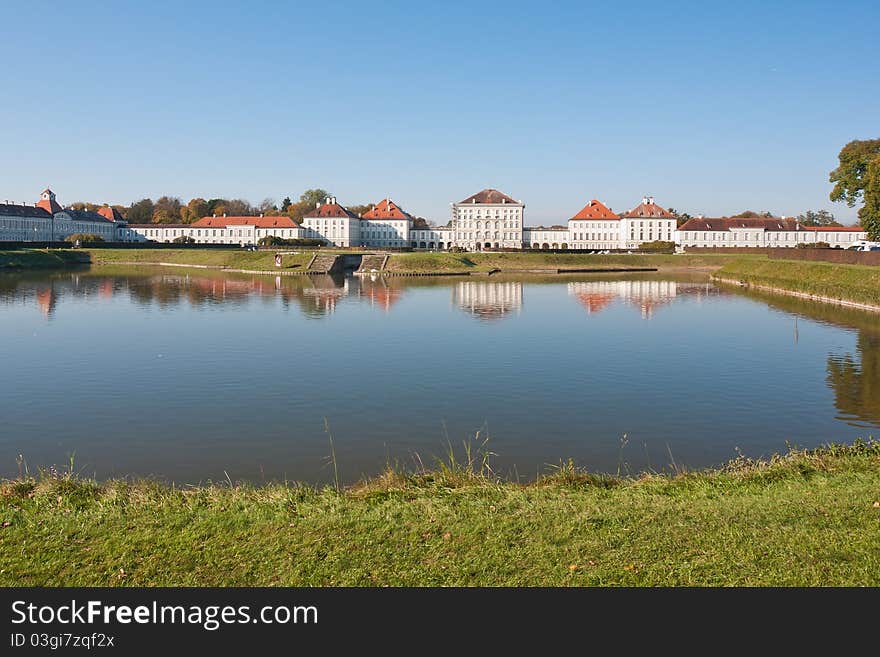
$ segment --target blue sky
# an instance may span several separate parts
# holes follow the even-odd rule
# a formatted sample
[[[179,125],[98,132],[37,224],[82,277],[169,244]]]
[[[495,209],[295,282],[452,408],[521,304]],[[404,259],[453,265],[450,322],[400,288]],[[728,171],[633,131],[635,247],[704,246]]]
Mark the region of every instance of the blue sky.
[[[436,6],[394,1],[378,3],[145,3],[4,3],[0,11],[0,85],[4,98],[0,112],[0,199],[35,201],[45,184],[52,185],[62,203],[83,200],[124,204],[146,196],[281,198],[319,185],[347,204],[374,202],[389,194],[409,211],[445,223],[451,203],[485,187],[496,187],[527,203],[527,224],[557,222],[570,217],[593,197],[623,211],[648,193],[664,206],[717,216],[749,208],[791,215],[810,209],[830,208],[842,220],[855,221],[855,209],[829,202],[827,176],[841,147],[851,139],[880,138],[880,6],[875,2],[767,2],[489,3],[445,2]]]

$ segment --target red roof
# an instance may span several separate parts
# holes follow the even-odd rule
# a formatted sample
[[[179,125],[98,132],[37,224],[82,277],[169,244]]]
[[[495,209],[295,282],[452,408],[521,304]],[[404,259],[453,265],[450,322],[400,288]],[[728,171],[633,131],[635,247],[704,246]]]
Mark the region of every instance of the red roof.
[[[54,214],[62,211],[64,209],[52,198],[50,199],[40,200],[36,205],[36,207],[41,208],[54,215]]]
[[[304,218],[343,218],[358,219],[357,215],[351,212],[336,202],[335,198],[327,202],[320,205],[308,213],[304,215]]]
[[[725,218],[692,218],[679,227],[679,231],[727,231],[736,228],[762,229],[768,231],[795,231],[804,229],[795,219],[769,218]]]
[[[623,215],[625,217],[647,217],[676,218],[669,212],[655,203],[652,197],[645,197],[642,203],[629,212]]]
[[[250,225],[262,228],[272,228],[276,227],[285,228],[298,228],[300,225],[295,222],[289,216],[280,215],[282,216],[231,216],[219,217],[215,216],[202,218],[192,224],[193,227],[201,228],[205,227],[224,228],[230,225]]]
[[[593,199],[571,219],[576,220],[619,220],[619,216],[614,213],[606,206],[598,200]]]
[[[865,232],[864,228],[860,226],[802,226],[802,229],[807,231],[824,232]]]
[[[369,211],[363,214],[362,218],[368,220],[408,219],[413,219],[410,215],[404,211],[390,199],[386,198],[377,204]]]
[[[519,203],[509,196],[495,189],[485,189],[469,197],[460,202],[460,204],[499,204],[506,203],[515,204]]]
[[[97,212],[98,214],[112,222],[118,222],[123,221],[123,217],[118,211],[111,207],[106,206],[101,208]]]

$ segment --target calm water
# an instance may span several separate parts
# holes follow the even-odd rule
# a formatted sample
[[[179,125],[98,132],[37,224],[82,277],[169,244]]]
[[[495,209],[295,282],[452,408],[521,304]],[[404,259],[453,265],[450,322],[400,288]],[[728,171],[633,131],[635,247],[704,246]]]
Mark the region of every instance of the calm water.
[[[410,464],[419,457],[425,463],[468,438],[489,436],[497,471],[529,478],[565,457],[596,470],[663,468],[672,461],[694,467],[723,462],[741,452],[754,457],[786,449],[786,440],[804,446],[877,434],[880,421],[880,320],[875,316],[793,300],[718,289],[704,279],[648,276],[608,277],[390,279],[227,276],[154,269],[99,269],[85,272],[0,277],[0,475],[15,475],[19,453],[32,468],[66,464],[72,452],[80,472],[99,476],[152,475],[181,482],[226,479],[327,481],[331,476],[326,420],[332,433],[341,475],[347,482],[378,471],[388,459]]]

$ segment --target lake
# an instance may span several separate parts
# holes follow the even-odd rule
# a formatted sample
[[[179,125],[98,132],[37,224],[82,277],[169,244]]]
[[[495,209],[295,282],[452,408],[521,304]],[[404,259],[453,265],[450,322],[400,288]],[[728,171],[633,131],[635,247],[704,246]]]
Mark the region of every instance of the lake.
[[[331,436],[341,479],[348,483],[379,472],[387,462],[430,466],[453,446],[461,457],[463,441],[489,449],[497,473],[529,480],[567,458],[589,469],[610,472],[716,465],[742,454],[759,457],[786,450],[787,442],[807,447],[875,435],[880,424],[880,318],[856,311],[714,286],[703,275],[581,275],[542,277],[359,278],[242,276],[183,269],[101,267],[91,270],[0,275],[0,414],[0,475],[15,476],[21,468],[66,468],[72,454],[77,472],[102,478],[143,474],[181,483],[227,480],[294,480],[318,483],[332,480]]]

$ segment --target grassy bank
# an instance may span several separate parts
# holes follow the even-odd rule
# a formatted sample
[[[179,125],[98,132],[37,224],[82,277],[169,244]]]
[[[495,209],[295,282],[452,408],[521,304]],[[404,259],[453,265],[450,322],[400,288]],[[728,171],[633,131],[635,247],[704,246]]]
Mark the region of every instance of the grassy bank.
[[[88,251],[93,263],[98,265],[127,263],[146,264],[167,263],[206,266],[223,268],[267,271],[276,269],[274,262],[274,251],[253,252],[242,249],[95,249]],[[305,269],[314,252],[304,251],[293,255],[284,255],[284,269]],[[280,249],[284,251],[293,251],[298,249]]]
[[[284,485],[212,485],[177,489],[146,481],[97,483],[65,475],[4,482],[0,488],[0,582],[4,585],[803,585],[880,585],[880,443],[857,443],[853,446],[794,452],[764,462],[738,460],[716,470],[670,476],[656,474],[626,479],[591,475],[566,466],[529,485],[498,481],[479,466],[444,464],[434,472],[409,475],[392,473],[343,491]]]
[[[477,253],[416,252],[391,255],[385,270],[396,273],[455,273],[524,270],[543,270],[584,267],[607,268],[630,267],[655,267],[661,270],[680,270],[691,269],[714,270],[735,259],[735,256],[707,254],[692,255],[612,254],[608,255],[529,252],[495,253]]]
[[[880,306],[880,267],[874,267],[817,262],[785,260],[775,260],[750,258],[746,260],[738,259],[728,263],[714,274],[718,278],[736,281],[747,285],[772,287],[793,292],[876,306]]]
[[[88,255],[82,252],[67,250],[53,250],[22,249],[18,250],[0,251],[0,270],[45,269],[54,269],[88,263]]]

